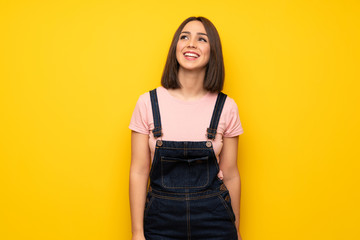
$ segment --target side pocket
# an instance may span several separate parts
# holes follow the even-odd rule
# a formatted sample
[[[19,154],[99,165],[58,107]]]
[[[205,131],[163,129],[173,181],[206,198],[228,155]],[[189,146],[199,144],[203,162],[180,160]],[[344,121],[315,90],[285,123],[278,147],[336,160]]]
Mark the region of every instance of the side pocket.
[[[224,191],[222,194],[218,195],[218,196],[225,208],[230,219],[234,224],[235,222],[235,215],[232,208],[231,204],[231,200],[230,196],[229,191]]]
[[[149,194],[148,193],[146,200],[144,212],[144,220],[147,217],[149,210],[155,198]]]

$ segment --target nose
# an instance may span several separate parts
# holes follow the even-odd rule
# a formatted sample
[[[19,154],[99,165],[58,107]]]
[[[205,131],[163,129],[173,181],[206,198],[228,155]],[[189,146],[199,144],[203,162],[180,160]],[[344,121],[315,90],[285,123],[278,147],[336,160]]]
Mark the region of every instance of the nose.
[[[197,40],[193,39],[189,41],[188,47],[191,48],[196,48],[196,41]]]

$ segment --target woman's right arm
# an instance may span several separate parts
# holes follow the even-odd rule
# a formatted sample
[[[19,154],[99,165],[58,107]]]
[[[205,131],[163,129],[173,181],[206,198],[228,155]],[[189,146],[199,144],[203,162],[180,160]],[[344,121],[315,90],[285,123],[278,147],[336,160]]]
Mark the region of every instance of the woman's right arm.
[[[131,218],[132,226],[132,240],[143,240],[145,239],[144,235],[143,224],[144,211],[148,179],[149,176],[151,159],[150,158],[149,139],[149,135],[138,133],[132,130],[131,137],[131,156],[130,179],[129,191],[130,201]]]

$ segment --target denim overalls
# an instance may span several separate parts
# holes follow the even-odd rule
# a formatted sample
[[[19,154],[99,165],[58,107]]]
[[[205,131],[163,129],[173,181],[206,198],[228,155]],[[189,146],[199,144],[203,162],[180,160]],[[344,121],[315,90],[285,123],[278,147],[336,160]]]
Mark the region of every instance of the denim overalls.
[[[231,202],[229,192],[221,180],[217,177],[219,166],[211,142],[215,137],[219,120],[227,95],[220,92],[217,98],[210,125],[207,131],[208,141],[165,141],[158,139],[150,172],[150,185],[147,194],[144,215],[144,225],[145,239],[151,240],[238,240],[235,224],[235,216],[231,206]],[[154,128],[153,133],[155,138],[162,137],[161,121],[156,90],[155,88],[150,93],[154,122]]]

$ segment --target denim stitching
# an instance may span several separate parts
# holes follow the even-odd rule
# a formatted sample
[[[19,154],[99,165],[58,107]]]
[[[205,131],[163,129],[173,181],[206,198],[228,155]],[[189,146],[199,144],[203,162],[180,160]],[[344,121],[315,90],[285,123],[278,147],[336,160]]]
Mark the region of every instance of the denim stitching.
[[[208,139],[215,139],[218,125],[219,121],[222,111],[223,107],[227,97],[227,95],[221,92],[218,95],[217,101],[216,101],[213,113],[210,124],[210,126],[207,130],[207,135]]]
[[[170,200],[177,200],[181,201],[188,200],[196,200],[208,198],[217,196],[227,191],[219,191],[214,193],[201,196],[191,197],[187,196],[183,197],[175,197],[160,195],[153,192],[151,193],[150,194],[157,198],[165,199]]]
[[[217,100],[215,104],[213,115],[211,119],[210,126],[210,127],[208,128],[213,129],[214,121],[214,117],[216,117],[218,106],[218,104],[220,100],[220,95],[221,97],[220,92],[217,98]],[[209,137],[209,136],[208,134],[208,138],[212,139],[214,138]]]
[[[184,145],[184,156],[187,156],[187,142],[185,142]]]
[[[162,135],[161,128],[161,120],[160,115],[159,106],[158,102],[156,89],[150,91],[150,96],[153,113],[154,124],[154,128],[152,131],[155,138],[159,137]]]
[[[152,197],[148,203],[144,213],[144,220],[146,218],[149,210],[155,198],[156,197]]]
[[[188,236],[188,240],[191,240],[190,224],[190,212],[189,205],[189,201],[186,201],[186,206],[187,222],[187,228]]]
[[[207,148],[188,148],[186,149],[195,150],[200,150],[209,149],[209,147],[205,147]],[[179,147],[180,148],[174,147],[164,147],[162,146],[161,148],[168,149],[183,149],[185,148],[181,148]],[[157,146],[157,148],[160,148],[160,147]]]
[[[154,90],[155,94],[154,98],[156,106],[156,113],[157,113],[156,115],[158,123],[159,126],[157,127],[161,129],[161,124],[160,113],[159,106],[158,102],[156,89]],[[159,131],[161,131],[160,129]]]
[[[203,184],[205,185],[189,187],[185,186],[175,187],[166,186],[164,182],[163,165],[162,163],[164,162],[164,156],[161,156],[161,171],[162,183],[163,187],[171,189],[182,189],[187,188],[191,189],[198,188],[202,188],[208,185],[209,183],[209,163],[210,162],[206,161],[206,168],[207,178],[206,183]],[[208,160],[208,157],[205,158]],[[174,162],[176,162],[175,160]]]
[[[173,195],[183,195],[186,193],[172,192],[166,192],[158,190],[154,190],[154,188],[152,191],[160,193],[163,193]],[[202,193],[212,191],[210,190],[205,190],[201,191],[192,193],[188,193],[186,194],[193,195],[200,194]]]
[[[229,217],[232,222],[235,222],[235,220],[231,212],[231,211],[228,206],[226,202],[222,196],[220,195],[218,195],[218,199],[219,198],[226,209]]]
[[[221,115],[225,100],[226,100],[226,95],[221,95],[221,98],[219,102],[219,109],[216,115],[216,119],[215,117],[214,121],[215,119],[213,127],[214,128],[218,129],[217,128],[219,121]]]

